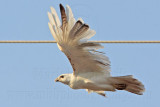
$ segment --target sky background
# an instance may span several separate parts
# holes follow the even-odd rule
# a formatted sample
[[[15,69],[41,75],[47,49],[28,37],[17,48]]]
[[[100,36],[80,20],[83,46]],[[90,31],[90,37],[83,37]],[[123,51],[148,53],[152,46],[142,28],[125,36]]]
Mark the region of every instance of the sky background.
[[[63,53],[59,51],[56,44],[0,44],[0,107],[62,107],[66,106],[71,107],[121,107],[159,107],[160,85],[160,44],[102,44],[106,47],[102,50],[110,58],[112,74],[113,76],[132,75],[144,83],[146,90],[142,96],[123,91],[111,92],[106,92],[107,98],[102,97],[96,94],[89,94],[84,90],[73,90],[62,84],[54,82],[54,79],[63,73],[71,73],[72,69],[69,62]],[[0,40],[54,40],[48,28],[48,19],[47,12],[50,11],[50,6],[55,7],[59,16],[59,3],[70,5],[76,19],[82,17],[87,24],[98,33],[91,40],[160,40],[160,0],[0,0]]]

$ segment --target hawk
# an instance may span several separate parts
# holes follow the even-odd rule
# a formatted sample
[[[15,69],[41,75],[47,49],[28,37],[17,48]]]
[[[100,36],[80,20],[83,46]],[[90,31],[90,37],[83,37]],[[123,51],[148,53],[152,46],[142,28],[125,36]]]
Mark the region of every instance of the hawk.
[[[51,12],[48,12],[48,16],[50,22],[48,23],[50,31],[57,43],[58,48],[66,55],[73,69],[73,73],[60,75],[59,77],[55,79],[56,82],[60,82],[69,86],[70,88],[75,89],[87,89],[85,90],[89,92],[87,93],[94,92],[100,95],[105,96],[105,91],[109,91],[124,90],[135,94],[142,95],[145,89],[143,84],[132,76],[133,75],[122,76],[112,77],[110,73],[110,62],[107,56],[103,55],[105,54],[96,50],[104,47],[98,43],[89,42],[88,39],[89,39],[94,36],[96,32],[94,30],[90,29],[89,25],[85,24],[81,17],[77,20],[75,20],[71,9],[67,4],[66,9],[66,11],[62,4],[60,4],[61,20],[61,22],[57,14],[55,9],[51,6]]]

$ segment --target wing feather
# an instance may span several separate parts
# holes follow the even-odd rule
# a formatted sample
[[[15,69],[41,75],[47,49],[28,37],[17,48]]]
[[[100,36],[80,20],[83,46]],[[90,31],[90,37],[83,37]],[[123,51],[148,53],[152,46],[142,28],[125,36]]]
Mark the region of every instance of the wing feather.
[[[80,28],[82,26],[82,22],[81,21],[77,21],[71,30],[69,34],[69,38],[71,39],[74,38],[75,34]]]
[[[83,35],[89,28],[89,26],[85,24],[84,24],[75,32],[74,37],[74,38],[78,38],[76,37]]]
[[[88,43],[83,43],[78,46],[81,48],[90,48],[94,47],[94,48],[96,47],[99,48],[97,47],[102,48],[104,47],[102,46],[98,43],[86,42]]]
[[[61,15],[62,21],[62,26],[58,24],[60,24],[56,11],[55,12],[54,8],[51,8],[51,13],[53,14],[48,14],[50,22],[48,25],[53,36],[57,42],[58,48],[66,55],[69,60],[71,64],[75,75],[77,75],[81,73],[92,72],[97,72],[109,75],[110,69],[110,62],[107,56],[103,55],[105,54],[98,51],[96,50],[104,47],[99,44],[100,43],[94,43],[86,41],[96,34],[95,30],[91,30],[87,24],[84,24],[83,20],[81,18],[76,22],[72,13],[71,8],[67,5],[66,9],[66,13],[64,7],[60,4]]]
[[[57,27],[60,27],[61,25],[61,23],[56,11],[53,7],[49,8],[51,9],[51,12],[52,14]]]
[[[64,30],[67,23],[67,17],[65,11],[65,10],[62,4],[60,4],[60,9],[62,22],[62,30]]]
[[[58,41],[55,31],[51,23],[48,23],[48,25],[52,35],[56,41]]]

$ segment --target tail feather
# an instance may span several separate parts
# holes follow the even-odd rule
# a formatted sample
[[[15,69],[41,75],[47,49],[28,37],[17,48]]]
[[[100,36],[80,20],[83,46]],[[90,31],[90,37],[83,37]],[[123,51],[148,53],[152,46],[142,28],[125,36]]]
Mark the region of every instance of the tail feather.
[[[115,77],[111,77],[111,81],[112,85],[116,88],[114,89],[121,90],[125,90],[132,93],[140,95],[142,95],[145,90],[144,86],[141,82],[134,78],[130,75],[129,76],[125,76]]]

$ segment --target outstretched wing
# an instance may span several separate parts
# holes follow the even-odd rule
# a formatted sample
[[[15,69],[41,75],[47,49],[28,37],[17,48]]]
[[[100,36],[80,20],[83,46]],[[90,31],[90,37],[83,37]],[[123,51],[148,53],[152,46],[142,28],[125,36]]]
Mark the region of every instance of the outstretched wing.
[[[95,50],[99,49],[104,47],[97,43],[88,42],[87,40],[94,36],[96,32],[95,31],[90,29],[88,25],[83,23],[83,21],[80,17],[78,21],[75,20],[70,7],[67,4],[66,9],[66,13],[64,8],[60,3],[60,9],[61,13],[62,25],[61,23],[56,12],[54,8],[51,7],[51,13],[48,13],[49,18],[50,22],[48,24],[51,32],[53,36],[57,43],[59,49],[66,55],[69,60],[71,64],[75,75],[76,75],[83,72],[101,72],[109,75],[110,67],[110,62],[107,57],[102,53]]]

